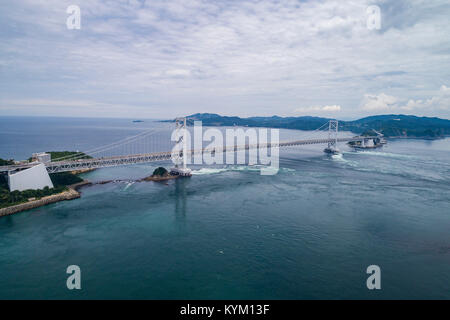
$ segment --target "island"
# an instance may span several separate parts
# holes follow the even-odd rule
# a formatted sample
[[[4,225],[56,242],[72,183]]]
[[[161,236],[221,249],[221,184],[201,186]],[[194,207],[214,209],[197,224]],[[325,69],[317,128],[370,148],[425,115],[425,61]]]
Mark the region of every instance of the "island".
[[[399,115],[392,114],[388,115],[376,115],[350,121],[339,121],[339,129],[360,135],[369,130],[375,130],[386,137],[436,139],[450,136],[450,120],[433,117],[419,117],[411,115]],[[307,116],[295,117],[281,117],[277,116],[265,117],[254,117],[242,118],[234,116],[222,116],[217,114],[207,113],[196,113],[187,117],[187,125],[193,125],[195,121],[202,121],[203,126],[232,126],[255,127],[264,127],[290,129],[305,130],[315,130],[331,119],[327,118]],[[172,122],[175,120],[164,120],[164,122]]]
[[[179,177],[181,176],[177,175],[173,175],[168,172],[168,170],[163,167],[160,167],[156,168],[151,176],[144,178],[138,181],[164,181],[178,178]]]

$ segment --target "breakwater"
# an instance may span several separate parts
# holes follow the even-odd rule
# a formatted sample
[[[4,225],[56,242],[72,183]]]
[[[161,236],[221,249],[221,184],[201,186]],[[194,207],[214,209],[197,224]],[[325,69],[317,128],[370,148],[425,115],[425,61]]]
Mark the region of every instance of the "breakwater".
[[[68,190],[60,193],[44,197],[34,200],[23,203],[0,209],[0,217],[9,215],[43,206],[61,201],[70,200],[80,198],[80,194],[77,189],[85,185],[91,184],[87,181],[85,181],[69,186]]]
[[[8,207],[4,208],[0,208],[0,217],[9,215],[43,206],[61,201],[70,200],[76,199],[81,197],[79,189],[85,186],[104,184],[118,182],[130,182],[130,180],[121,180],[117,179],[115,180],[107,180],[95,182],[91,182],[84,180],[81,182],[68,186],[68,190],[60,193],[44,197],[39,199],[33,200]],[[178,178],[178,176],[166,176],[162,177],[156,176],[150,176],[145,178],[137,180],[131,180],[135,182],[152,181],[158,182]]]

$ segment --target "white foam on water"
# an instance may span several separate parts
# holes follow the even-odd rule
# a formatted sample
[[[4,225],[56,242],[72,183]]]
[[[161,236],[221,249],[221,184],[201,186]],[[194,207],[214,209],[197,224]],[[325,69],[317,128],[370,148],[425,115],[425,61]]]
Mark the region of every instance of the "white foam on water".
[[[127,183],[127,184],[124,189],[124,191],[128,189],[130,186],[134,184],[134,182],[131,182]]]
[[[372,151],[362,151],[360,152],[344,152],[347,154],[372,156],[376,156],[402,160],[400,164],[391,162],[385,164],[385,161],[372,163],[368,166],[365,162],[357,161],[346,161],[346,164],[355,167],[356,171],[373,172],[384,174],[394,175],[426,180],[436,182],[445,181],[446,179],[443,175],[437,172],[429,172],[421,168],[421,165],[430,164],[430,161],[426,161],[418,157],[409,155]],[[420,163],[416,163],[418,159],[420,159]],[[341,160],[339,157],[335,160]],[[363,160],[360,157],[359,160]]]
[[[343,153],[338,153],[340,154],[335,154],[331,156],[331,160],[333,161],[340,162],[346,165],[352,166],[353,167],[357,167],[358,165],[358,163],[354,161],[348,160],[345,158],[344,157]]]
[[[341,161],[347,161],[343,158],[343,154],[341,153],[337,154],[334,154],[330,157],[334,160]]]
[[[234,165],[236,166],[231,166],[228,168],[230,172],[231,171],[260,171],[262,167],[263,168],[265,167],[261,165],[253,165],[249,166],[241,165]]]
[[[411,155],[399,154],[386,152],[376,151],[360,151],[358,152],[354,152],[354,154],[361,155],[374,156],[387,157],[391,158],[408,159],[413,159],[418,157],[416,157]]]
[[[216,168],[200,168],[202,169],[192,171],[192,175],[204,175],[215,174],[227,171],[227,169],[223,168],[222,169]]]
[[[291,172],[295,172],[295,170],[293,169],[285,168],[281,168],[277,169],[270,166],[254,165],[249,166],[241,165],[233,165],[235,166],[231,166],[224,168],[202,168],[198,170],[194,170],[192,171],[192,175],[203,175],[218,174],[224,172],[236,171],[259,172],[262,170],[268,171],[272,170],[274,171]]]

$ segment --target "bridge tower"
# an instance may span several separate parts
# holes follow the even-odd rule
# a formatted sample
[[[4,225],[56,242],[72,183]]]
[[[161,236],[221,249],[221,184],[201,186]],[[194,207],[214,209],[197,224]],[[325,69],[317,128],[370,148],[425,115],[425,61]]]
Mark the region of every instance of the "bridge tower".
[[[327,149],[326,147],[323,152],[331,154],[336,154],[340,153],[339,149],[337,148],[338,136],[338,130],[339,124],[337,120],[330,120],[329,122],[328,135],[328,140],[329,138]]]
[[[181,118],[175,118],[175,135],[177,138],[176,145],[174,150],[181,150],[181,157],[179,151],[173,153],[171,158],[175,161],[175,166],[171,170],[171,174],[175,175],[186,176],[191,176],[191,169],[187,168],[187,156],[188,151],[187,148],[188,134],[187,136],[186,118],[185,117]]]

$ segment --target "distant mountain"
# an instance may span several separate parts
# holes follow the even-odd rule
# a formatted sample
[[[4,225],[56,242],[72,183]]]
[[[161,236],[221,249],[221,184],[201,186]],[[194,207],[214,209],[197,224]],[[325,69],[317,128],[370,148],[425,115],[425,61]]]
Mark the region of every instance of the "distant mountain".
[[[198,113],[187,117],[187,125],[193,125],[195,121],[202,121],[204,126],[257,126],[258,122],[249,118],[230,117],[226,116],[221,116],[217,114],[205,113]]]
[[[222,116],[216,114],[204,113],[202,114],[198,113],[187,117],[187,121],[188,125],[193,125],[194,121],[202,121],[204,126],[237,126],[260,127],[285,128],[291,129],[314,130],[329,120],[330,119],[324,118],[307,116],[301,117],[281,117],[277,116],[267,117],[252,117],[246,118]]]
[[[363,118],[355,121],[342,122],[342,128],[356,133],[362,133],[367,130],[374,129],[381,132],[387,137],[398,136],[412,137],[431,138],[437,138],[450,135],[450,120],[442,119],[434,117],[420,117],[408,115],[380,115]]]
[[[438,138],[450,135],[450,120],[427,117],[420,117],[408,115],[377,115],[359,119],[354,121],[339,121],[341,130],[351,131],[357,134],[362,134],[373,129],[378,131],[391,138],[395,136],[402,137]],[[195,121],[202,121],[204,126],[233,126],[266,127],[306,130],[314,130],[331,119],[325,118],[308,116],[296,117],[281,117],[277,116],[267,117],[255,117],[243,118],[232,116],[232,117],[209,113],[197,113],[187,117],[187,121],[188,125],[193,125]]]

